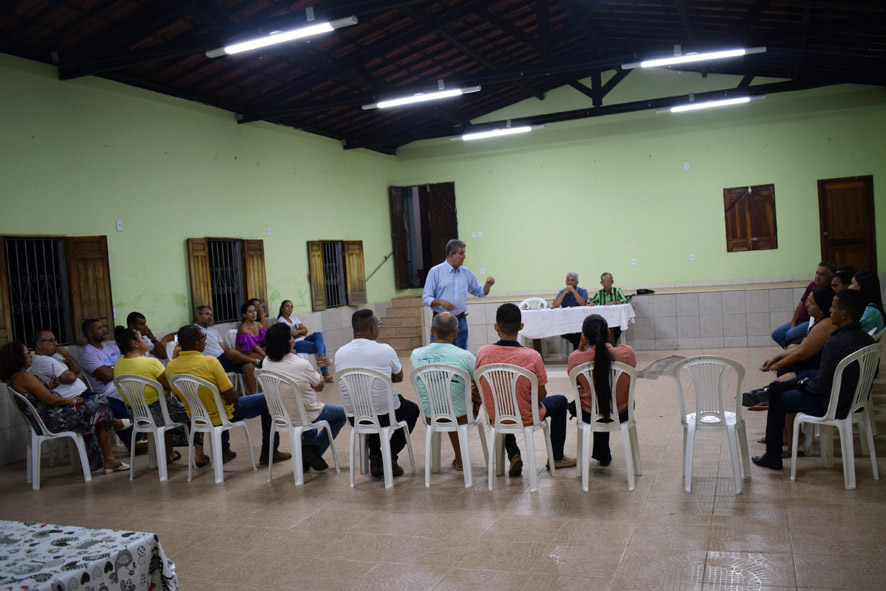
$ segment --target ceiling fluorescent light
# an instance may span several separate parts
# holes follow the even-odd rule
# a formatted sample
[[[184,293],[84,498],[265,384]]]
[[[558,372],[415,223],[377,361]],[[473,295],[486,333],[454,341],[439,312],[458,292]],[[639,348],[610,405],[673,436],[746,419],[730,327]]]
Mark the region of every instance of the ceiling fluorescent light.
[[[749,96],[718,100],[694,102],[659,110],[658,112],[666,112],[677,113],[696,110],[721,107],[747,103],[754,100],[765,98],[765,95],[750,97]]]
[[[480,91],[480,86],[462,88],[445,90],[441,90],[425,93],[418,93],[410,96],[387,100],[372,104],[363,105],[363,110],[380,109],[389,108],[411,104],[443,99]]]
[[[470,141],[497,137],[518,134],[526,133],[536,129],[540,129],[545,126],[542,125],[531,126],[528,125],[524,126],[499,128],[487,131],[470,133],[464,134],[457,138],[450,138],[454,141],[457,140]]]
[[[672,57],[648,60],[622,65],[622,69],[662,67],[663,66],[677,65],[695,62],[725,59],[744,56],[750,54],[762,53],[766,51],[766,47],[756,47],[752,48],[745,48],[699,53],[690,53],[679,56],[679,48]]]
[[[328,22],[320,23],[286,31],[276,31],[267,36],[222,47],[205,52],[206,56],[212,58],[239,53],[277,44],[284,43],[328,32],[341,28],[357,24],[356,16],[352,16]]]

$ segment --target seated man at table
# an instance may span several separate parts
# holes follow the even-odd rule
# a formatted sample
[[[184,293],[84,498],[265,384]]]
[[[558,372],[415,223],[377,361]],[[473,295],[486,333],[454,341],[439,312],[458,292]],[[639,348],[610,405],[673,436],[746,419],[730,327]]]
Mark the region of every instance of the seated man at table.
[[[204,379],[215,385],[218,390],[224,405],[224,409],[218,409],[213,395],[203,387],[198,391],[214,425],[222,424],[218,414],[223,410],[230,421],[238,421],[261,416],[262,436],[260,463],[266,466],[269,460],[271,417],[263,394],[241,396],[235,391],[222,366],[217,358],[203,355],[207,338],[198,325],[187,325],[180,328],[178,332],[179,345],[181,350],[177,357],[169,362],[166,368],[167,379],[179,374],[185,374]],[[228,462],[236,457],[236,453],[230,449],[229,430],[222,433],[223,462]],[[291,459],[291,454],[278,451],[279,435],[275,434],[273,445],[273,459],[275,463]]]
[[[396,384],[403,381],[403,369],[396,352],[390,345],[377,342],[379,331],[379,321],[371,309],[362,309],[353,313],[352,320],[353,340],[340,348],[336,353],[334,363],[337,372],[354,368],[368,368],[390,376],[392,383]],[[396,421],[405,421],[411,434],[420,413],[418,406],[395,392],[394,405]],[[390,426],[390,421],[386,387],[377,380],[373,380],[373,400],[381,427]],[[375,477],[385,476],[381,454],[381,443],[378,435],[373,434],[366,437],[370,463],[370,473]],[[396,429],[390,440],[390,444],[393,476],[401,476],[404,472],[397,462],[398,454],[406,445],[406,434],[403,429]],[[343,383],[339,381],[339,390],[349,423],[354,424],[353,407],[348,391]]]
[[[608,272],[604,272],[601,276],[600,282],[603,289],[598,290],[588,304],[589,306],[600,305],[613,305],[624,304],[628,301],[620,288],[613,286],[614,280],[612,274]],[[614,343],[617,343],[621,334],[621,328],[617,326],[610,328]]]
[[[788,382],[773,382],[765,394],[760,391],[743,395],[743,405],[750,406],[762,402],[764,398],[770,399],[766,427],[766,453],[761,456],[753,456],[752,461],[759,466],[775,470],[782,470],[782,435],[788,413],[802,412],[814,416],[824,416],[828,409],[834,376],[837,366],[845,357],[873,343],[873,338],[862,329],[859,321],[864,312],[865,304],[863,296],[858,292],[846,289],[834,296],[831,312],[831,320],[837,327],[824,346],[818,371],[813,378],[794,379]],[[843,372],[836,412],[836,418],[846,418],[859,377],[859,363],[852,363]]]
[[[481,347],[478,352],[476,369],[495,363],[505,363],[519,366],[534,372],[538,381],[538,411],[540,420],[550,415],[551,421],[551,438],[556,469],[576,466],[576,460],[563,455],[566,436],[566,415],[568,403],[566,397],[561,395],[548,396],[546,392],[547,375],[541,356],[537,351],[521,346],[516,338],[523,326],[521,313],[519,307],[511,303],[505,303],[498,308],[494,327],[500,338],[499,342]],[[517,399],[524,425],[532,425],[533,421],[531,403],[531,386],[526,378],[517,380]],[[508,473],[512,476],[519,476],[522,472],[523,462],[514,435],[508,433],[503,440],[510,463]],[[495,422],[495,410],[493,398],[484,379],[480,386],[484,389],[484,403],[491,422]]]
[[[553,308],[564,307],[562,308],[583,306],[587,305],[588,293],[586,289],[578,287],[578,275],[574,272],[568,272],[566,276],[566,287],[559,292],[552,303]],[[572,344],[574,351],[578,348],[581,338],[581,332],[569,333],[560,336]]]
[[[415,349],[411,356],[411,365],[415,368],[430,364],[445,364],[464,370],[472,379],[476,362],[474,354],[453,345],[458,332],[458,319],[452,313],[443,312],[433,318],[431,329],[434,339],[429,345]],[[467,412],[465,394],[465,385],[459,377],[452,380],[450,391],[453,409],[459,424],[467,424]],[[451,466],[458,471],[463,470],[461,451],[457,431],[448,433],[456,456]],[[431,413],[430,403],[423,383],[419,381],[417,393],[423,408],[426,423],[430,425]],[[476,416],[479,410],[480,398],[473,381],[471,383],[474,403],[472,416]]]

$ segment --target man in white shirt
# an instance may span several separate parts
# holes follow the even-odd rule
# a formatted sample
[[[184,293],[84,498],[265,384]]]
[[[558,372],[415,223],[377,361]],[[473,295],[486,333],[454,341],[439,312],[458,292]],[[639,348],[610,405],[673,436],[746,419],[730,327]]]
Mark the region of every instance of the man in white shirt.
[[[403,368],[396,353],[390,345],[376,342],[379,332],[379,322],[372,310],[366,309],[355,312],[352,316],[352,325],[354,340],[338,349],[335,356],[336,372],[354,368],[363,368],[375,370],[390,376],[393,383],[400,383],[403,379]],[[419,415],[419,409],[417,405],[397,394],[394,403],[396,421],[406,420],[410,434]],[[373,476],[381,478],[384,474],[380,446],[380,438],[376,435],[371,435],[367,437],[370,460],[370,471]],[[386,395],[387,390],[375,379],[373,394],[374,402],[381,426],[389,426],[388,403]],[[402,429],[398,429],[390,439],[393,476],[403,475],[403,470],[397,463],[397,455],[406,445],[406,436]],[[339,382],[339,389],[349,422],[353,426],[354,421],[351,400],[344,383]]]
[[[217,358],[227,374],[231,372],[243,374],[247,393],[251,395],[257,393],[257,385],[255,373],[254,359],[231,347],[226,344],[217,330],[212,328],[213,320],[213,312],[211,307],[203,305],[196,308],[194,317],[196,324],[207,338],[203,354]]]
[[[34,353],[29,371],[51,386],[52,391],[64,398],[73,398],[79,396],[87,390],[86,384],[77,377],[81,370],[78,363],[63,346],[59,345],[53,332],[49,330],[40,330],[35,334],[33,339]]]

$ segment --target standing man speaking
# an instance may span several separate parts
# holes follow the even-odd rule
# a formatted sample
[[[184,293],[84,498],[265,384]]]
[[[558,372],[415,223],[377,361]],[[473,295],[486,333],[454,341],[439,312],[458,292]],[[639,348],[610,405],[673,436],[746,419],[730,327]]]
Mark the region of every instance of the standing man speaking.
[[[473,272],[463,266],[466,244],[454,238],[447,243],[445,261],[433,267],[428,273],[422,298],[423,305],[431,307],[435,315],[445,311],[451,312],[458,320],[458,333],[453,343],[457,347],[467,350],[468,338],[468,329],[466,317],[467,293],[481,298],[486,296],[495,282],[494,278],[489,276],[482,288]]]

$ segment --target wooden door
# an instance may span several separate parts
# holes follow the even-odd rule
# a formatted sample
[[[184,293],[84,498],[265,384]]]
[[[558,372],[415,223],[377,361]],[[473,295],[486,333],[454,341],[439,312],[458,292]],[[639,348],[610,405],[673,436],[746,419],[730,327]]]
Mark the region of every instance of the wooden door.
[[[86,318],[94,318],[102,321],[112,335],[115,321],[113,311],[107,243],[106,236],[65,237],[65,252],[71,309],[72,333],[77,344],[86,344],[85,338],[80,330],[81,324]]]
[[[447,242],[458,237],[457,213],[454,189],[454,182],[448,182],[427,185],[428,216],[430,229],[430,252],[432,264],[428,267],[443,261],[446,257],[445,250]]]
[[[409,237],[407,229],[407,223],[403,201],[404,196],[410,187],[400,187],[390,186],[389,195],[392,241],[394,258],[395,280],[396,289],[407,289],[409,285],[407,243]]]
[[[818,182],[822,260],[833,262],[837,267],[851,266],[858,270],[871,270],[877,273],[876,245],[874,217],[873,180],[871,176],[864,176],[822,180]]]

